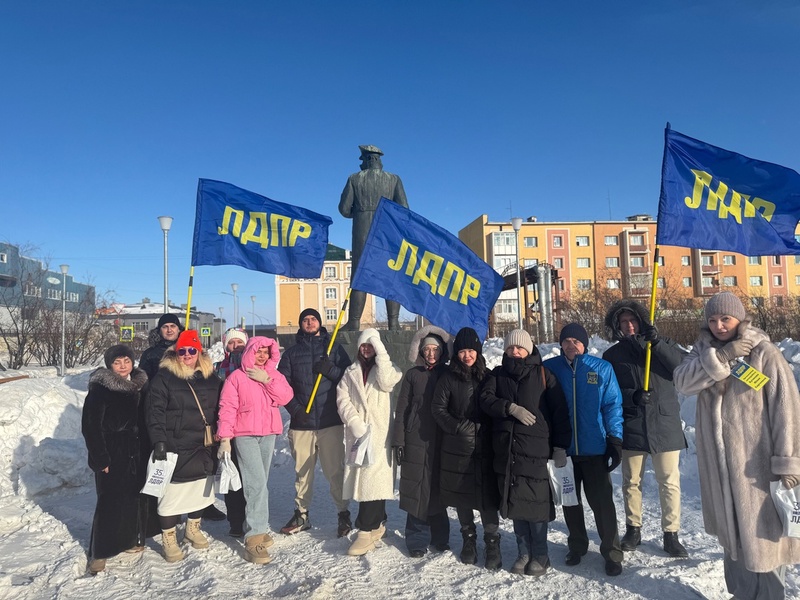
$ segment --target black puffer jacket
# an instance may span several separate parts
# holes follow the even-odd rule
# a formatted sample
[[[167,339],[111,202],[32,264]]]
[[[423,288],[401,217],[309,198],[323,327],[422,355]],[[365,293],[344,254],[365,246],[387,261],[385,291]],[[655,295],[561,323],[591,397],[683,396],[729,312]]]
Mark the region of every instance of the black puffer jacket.
[[[216,446],[204,447],[205,429],[203,419],[192,391],[193,388],[207,421],[215,432],[220,392],[223,382],[214,374],[212,362],[205,352],[201,353],[195,371],[189,375],[182,369],[174,350],[168,350],[161,363],[161,367],[151,382],[146,402],[146,421],[151,443],[165,442],[167,451],[179,454],[172,482],[185,482],[198,480],[215,473],[217,464],[216,457]]]
[[[501,366],[495,368],[485,382],[481,394],[481,406],[493,419],[494,468],[501,496],[500,513],[504,518],[518,519],[533,522],[543,522],[555,519],[555,510],[550,490],[547,462],[551,456],[553,447],[569,448],[572,434],[567,404],[563,391],[556,377],[543,366],[538,350],[535,346],[533,353],[524,359],[514,358],[504,355]],[[508,413],[511,402],[524,407],[536,416],[536,424],[526,427]]]
[[[438,380],[431,407],[433,416],[442,431],[439,485],[442,501],[447,506],[476,509],[482,511],[497,511],[499,507],[499,491],[493,466],[492,433],[492,418],[482,411],[479,405],[481,382],[473,378],[472,374],[456,368],[457,358],[453,358],[449,370]]]
[[[325,327],[321,327],[318,335],[307,335],[300,328],[296,335],[296,344],[288,348],[282,355],[278,369],[286,378],[293,390],[295,396],[285,407],[291,418],[290,428],[297,430],[309,430],[314,431],[342,424],[337,408],[336,395],[336,388],[346,369],[352,362],[341,344],[334,344],[330,358],[334,365],[328,375],[322,377],[310,412],[306,414],[306,408],[317,377],[313,372],[313,365],[322,360],[330,341],[330,336]]]
[[[606,315],[605,322],[608,335],[619,342],[605,351],[602,358],[611,363],[623,395],[623,449],[653,453],[681,450],[687,447],[680,416],[680,406],[673,383],[673,372],[687,354],[670,338],[661,337],[651,346],[650,401],[647,405],[635,404],[634,395],[644,387],[644,369],[646,353],[646,342],[641,335],[627,337],[622,335],[619,326],[619,314],[624,311],[632,311],[639,320],[641,330],[643,324],[648,322],[648,315],[643,305],[631,300],[621,300],[612,305]]]

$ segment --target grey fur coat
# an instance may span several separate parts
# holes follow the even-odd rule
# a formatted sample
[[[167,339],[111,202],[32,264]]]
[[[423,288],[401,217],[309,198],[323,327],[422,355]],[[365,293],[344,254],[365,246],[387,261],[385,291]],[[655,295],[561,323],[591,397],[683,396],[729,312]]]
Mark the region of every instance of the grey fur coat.
[[[793,373],[787,361],[765,333],[745,320],[739,325],[738,336],[752,339],[756,344],[744,361],[771,378],[758,392],[731,376],[731,363],[721,362],[715,351],[722,345],[704,326],[691,352],[674,371],[674,382],[677,390],[685,395],[697,394],[696,417],[696,445],[705,531],[716,536],[725,550],[750,572],[768,572],[780,566],[800,562],[800,539],[782,537],[782,526],[770,494],[770,482],[785,474],[800,475],[800,397]]]

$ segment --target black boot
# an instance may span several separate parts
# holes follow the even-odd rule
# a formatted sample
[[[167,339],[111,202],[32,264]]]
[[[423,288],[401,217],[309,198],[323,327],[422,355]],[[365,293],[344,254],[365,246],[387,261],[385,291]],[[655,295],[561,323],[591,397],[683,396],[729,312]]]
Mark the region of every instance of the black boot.
[[[641,545],[641,527],[635,526],[627,525],[625,534],[621,540],[620,544],[623,551],[635,551],[637,546]]]
[[[677,532],[664,532],[664,550],[671,556],[677,558],[688,558],[688,552],[679,540]]]
[[[476,564],[477,560],[477,538],[474,526],[470,528],[462,528],[463,545],[460,557],[461,562],[465,564]]]
[[[498,533],[484,534],[485,550],[485,568],[491,570],[499,570],[502,566],[502,560],[500,548],[500,536]]]
[[[352,523],[350,518],[350,514],[349,509],[338,513],[337,536],[339,537],[343,537],[348,535],[352,529]]]

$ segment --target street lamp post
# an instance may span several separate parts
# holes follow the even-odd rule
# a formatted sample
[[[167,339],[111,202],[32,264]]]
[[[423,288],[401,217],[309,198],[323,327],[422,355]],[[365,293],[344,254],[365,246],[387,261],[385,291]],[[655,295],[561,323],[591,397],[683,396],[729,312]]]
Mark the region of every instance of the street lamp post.
[[[62,275],[62,326],[61,353],[60,376],[64,378],[65,372],[65,340],[66,318],[66,277],[70,266],[66,264],[61,264],[60,268]]]
[[[231,286],[233,292],[234,302],[233,310],[234,308],[234,327],[239,327],[238,314],[238,298],[237,294],[238,288],[238,283],[232,283]]]
[[[517,288],[518,310],[518,328],[522,330],[522,301],[520,291],[521,291],[520,270],[519,239],[519,233],[523,219],[518,217],[511,220],[515,235],[516,271],[517,269]]]
[[[251,295],[250,300],[251,298],[252,306],[252,335],[255,336],[255,305],[256,297],[255,295]]]
[[[168,302],[168,234],[172,224],[173,218],[168,216],[160,216],[158,219],[164,235],[164,302],[163,313],[169,313]]]

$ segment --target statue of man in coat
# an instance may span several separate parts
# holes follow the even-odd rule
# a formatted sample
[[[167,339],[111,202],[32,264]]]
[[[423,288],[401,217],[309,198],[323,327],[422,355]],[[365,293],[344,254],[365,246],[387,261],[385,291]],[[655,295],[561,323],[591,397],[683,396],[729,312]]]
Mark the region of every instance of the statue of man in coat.
[[[384,197],[404,207],[409,208],[402,182],[399,176],[384,171],[381,159],[383,152],[373,145],[360,145],[361,171],[350,175],[342,193],[339,205],[339,211],[344,217],[353,219],[352,238],[352,275],[356,271],[374,215],[381,197]],[[356,331],[360,329],[360,321],[366,301],[366,295],[363,291],[352,290],[350,299],[348,320],[345,329]],[[400,304],[394,301],[386,300],[388,326],[389,330],[398,330]]]

